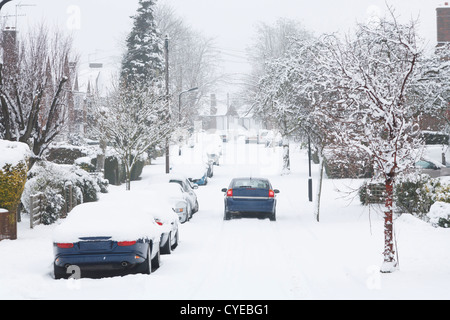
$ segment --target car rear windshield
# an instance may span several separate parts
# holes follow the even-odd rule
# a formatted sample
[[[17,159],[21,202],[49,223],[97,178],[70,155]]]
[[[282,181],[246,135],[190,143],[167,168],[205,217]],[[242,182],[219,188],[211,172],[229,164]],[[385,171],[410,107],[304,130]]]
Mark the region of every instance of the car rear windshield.
[[[252,179],[248,178],[250,179],[235,179],[232,183],[232,188],[257,188],[270,189],[270,186],[268,181],[267,180],[259,179]]]

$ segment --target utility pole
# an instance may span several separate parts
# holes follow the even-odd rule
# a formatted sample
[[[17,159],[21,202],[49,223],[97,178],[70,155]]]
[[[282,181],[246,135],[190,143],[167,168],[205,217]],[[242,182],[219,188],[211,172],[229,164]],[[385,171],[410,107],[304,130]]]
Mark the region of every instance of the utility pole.
[[[166,91],[167,107],[169,116],[167,121],[171,121],[171,116],[169,98],[169,40],[167,35],[166,34],[165,41],[165,73]],[[170,154],[169,137],[166,137],[166,147],[165,154],[166,152],[165,158],[166,166],[166,174],[170,174]]]

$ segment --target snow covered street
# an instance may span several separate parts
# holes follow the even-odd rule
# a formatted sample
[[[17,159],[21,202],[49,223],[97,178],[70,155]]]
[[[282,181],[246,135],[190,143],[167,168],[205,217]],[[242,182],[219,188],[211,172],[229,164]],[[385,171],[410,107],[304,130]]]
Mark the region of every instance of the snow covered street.
[[[18,225],[18,240],[0,242],[0,299],[160,299],[169,300],[244,299],[248,300],[335,299],[450,299],[450,230],[432,226],[409,215],[403,215],[395,221],[395,232],[397,240],[400,269],[392,274],[380,274],[379,269],[383,259],[383,223],[381,214],[373,208],[361,206],[358,197],[353,194],[347,197],[345,192],[360,186],[362,180],[324,180],[319,223],[313,215],[314,204],[308,201],[307,186],[308,171],[307,152],[294,145],[291,149],[291,175],[281,176],[281,148],[265,148],[262,144],[224,143],[220,166],[214,166],[214,175],[205,186],[197,188],[200,208],[190,221],[180,226],[180,244],[171,255],[161,255],[161,267],[149,276],[143,274],[101,279],[57,280],[52,279],[53,266],[52,233],[55,226],[39,226],[30,231],[27,217]],[[222,188],[226,188],[232,178],[241,175],[263,176],[269,178],[274,188],[278,188],[277,221],[273,222],[268,219],[240,218],[224,221]],[[142,180],[133,182],[130,189],[146,189],[149,185],[166,180],[163,158],[144,168]],[[181,157],[175,149],[171,157],[172,163],[197,163],[202,160],[202,151],[196,148],[184,148]],[[126,186],[109,186],[109,194],[102,194],[99,201],[108,201],[109,197],[120,197]],[[318,166],[313,164],[313,187],[317,186]]]

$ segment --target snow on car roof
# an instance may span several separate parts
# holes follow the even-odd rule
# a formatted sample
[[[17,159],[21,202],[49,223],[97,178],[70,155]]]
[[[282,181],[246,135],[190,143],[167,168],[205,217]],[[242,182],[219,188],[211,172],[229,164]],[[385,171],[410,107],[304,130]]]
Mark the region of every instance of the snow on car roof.
[[[85,203],[77,206],[69,213],[67,218],[63,220],[61,224],[56,227],[53,234],[53,238],[54,242],[78,242],[80,237],[111,237],[111,240],[118,241],[135,240],[143,238],[155,239],[161,235],[161,229],[154,221],[154,217],[137,204],[126,201],[126,203],[117,201],[111,202],[102,202]]]
[[[207,168],[207,164],[205,163],[203,164],[180,164],[174,165],[173,170],[172,176],[171,178],[183,179],[188,178],[201,178],[206,172]]]

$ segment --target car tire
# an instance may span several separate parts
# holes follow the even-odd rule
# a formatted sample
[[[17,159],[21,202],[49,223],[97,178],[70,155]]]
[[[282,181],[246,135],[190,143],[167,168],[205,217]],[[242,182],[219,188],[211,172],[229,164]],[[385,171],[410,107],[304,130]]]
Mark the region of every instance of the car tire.
[[[151,248],[151,244],[148,245],[147,253],[147,257],[144,262],[139,265],[137,269],[138,269],[136,272],[150,275],[152,271],[151,252],[152,254]]]
[[[224,220],[231,220],[231,214],[230,212],[225,210],[224,213]]]
[[[152,271],[157,270],[160,266],[160,252],[159,247],[156,255],[152,260],[151,258],[151,267]]]
[[[163,247],[160,248],[161,251],[159,252],[162,254],[171,254],[171,248],[172,250],[171,241],[172,233],[170,232],[167,240]]]
[[[195,203],[195,207],[192,211],[192,213],[194,213],[198,212],[199,208],[198,200],[196,198]]]
[[[269,217],[270,221],[276,221],[276,212],[274,211],[275,212],[271,213]]]
[[[173,250],[177,248],[179,240],[179,234],[178,229],[175,236],[175,243],[172,245],[171,249]]]
[[[54,278],[58,280],[59,279],[63,279],[68,278],[67,269],[63,267],[57,266],[55,263],[54,265]]]

